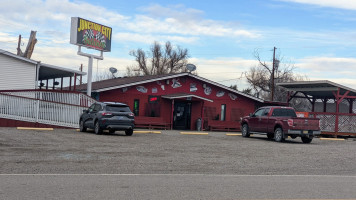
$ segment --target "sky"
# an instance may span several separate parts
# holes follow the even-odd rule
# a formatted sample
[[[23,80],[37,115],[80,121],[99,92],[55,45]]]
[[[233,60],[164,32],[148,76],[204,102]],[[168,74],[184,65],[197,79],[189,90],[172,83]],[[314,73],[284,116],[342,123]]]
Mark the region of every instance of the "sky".
[[[129,52],[139,48],[148,51],[155,40],[163,45],[168,40],[175,46],[188,49],[189,56],[188,62],[196,66],[198,75],[228,86],[236,84],[240,90],[248,87],[244,73],[258,64],[253,52],[258,51],[263,61],[271,63],[273,55],[273,47],[277,48],[276,53],[281,59],[281,63],[295,66],[295,73],[304,76],[309,80],[329,80],[356,89],[356,11],[356,0],[242,0],[226,0],[214,1],[210,0],[152,1],[143,0],[117,1],[95,1],[91,0],[81,1],[57,0],[0,0],[0,48],[16,54],[19,33],[23,37],[21,49],[25,50],[31,30],[37,31],[37,43],[31,58],[48,64],[79,70],[79,65],[83,64],[86,72],[89,58],[77,55],[78,47],[69,43],[71,17],[80,17],[112,28],[112,37],[111,52],[104,52],[104,60],[100,61],[95,60],[93,67],[93,80],[99,74],[108,73],[111,66],[118,69],[117,76],[125,76],[126,67],[135,65],[134,57],[130,56]],[[82,51],[99,55],[96,51],[83,49]]]

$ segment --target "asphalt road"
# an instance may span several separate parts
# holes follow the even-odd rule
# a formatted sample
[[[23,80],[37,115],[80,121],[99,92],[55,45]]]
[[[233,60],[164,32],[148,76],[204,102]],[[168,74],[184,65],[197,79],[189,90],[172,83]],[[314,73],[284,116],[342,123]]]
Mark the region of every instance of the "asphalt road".
[[[262,199],[349,199],[356,198],[356,177],[332,176],[297,176],[293,175],[283,176],[274,175],[270,176],[246,175],[194,175],[190,174],[178,175],[163,174],[159,175],[2,175],[0,185],[0,197],[3,199],[118,199],[122,200],[141,199],[169,200],[190,199]]]
[[[220,132],[209,132],[209,135],[183,135],[176,131],[164,131],[160,134],[135,134],[129,138],[120,132],[116,134],[98,135],[91,133],[81,133],[74,130],[35,131],[31,130],[19,130],[12,128],[0,128],[0,199],[349,199],[356,198],[356,143],[353,139],[342,141],[327,141],[316,139],[310,144],[304,144],[298,139],[280,143],[269,140],[264,136],[253,136],[249,139],[238,136],[228,136]]]

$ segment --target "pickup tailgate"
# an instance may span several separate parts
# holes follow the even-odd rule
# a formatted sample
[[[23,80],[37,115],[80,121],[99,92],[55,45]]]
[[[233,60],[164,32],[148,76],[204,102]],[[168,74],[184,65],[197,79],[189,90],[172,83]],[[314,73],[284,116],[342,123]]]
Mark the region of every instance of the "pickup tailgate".
[[[293,120],[293,125],[292,129],[295,130],[320,130],[319,125],[319,120],[321,119],[313,118],[292,118]]]

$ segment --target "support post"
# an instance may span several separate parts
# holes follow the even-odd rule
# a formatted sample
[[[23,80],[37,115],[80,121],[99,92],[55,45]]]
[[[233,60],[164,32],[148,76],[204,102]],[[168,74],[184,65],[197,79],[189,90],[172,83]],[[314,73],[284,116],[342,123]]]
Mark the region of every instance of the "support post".
[[[171,130],[173,130],[174,116],[174,99],[172,100],[171,113]]]
[[[71,86],[72,88],[72,77],[70,75],[69,79],[70,77],[69,87],[69,91],[73,90],[72,89]]]
[[[77,74],[75,72],[74,77],[74,86],[73,91],[77,90],[76,89],[76,84]]]
[[[353,112],[353,105],[354,99],[349,99],[349,113],[352,114]]]
[[[90,56],[89,59],[88,66],[88,70],[87,85],[87,95],[91,97],[92,83],[92,70],[93,60],[93,56]]]
[[[337,136],[339,125],[339,104],[341,103],[340,98],[340,89],[339,87],[337,92],[336,99],[337,103],[336,105],[336,109],[335,124],[335,133]]]
[[[204,100],[202,101],[201,116],[201,130],[204,131],[203,129],[204,127]]]
[[[324,98],[323,105],[323,112],[326,112],[327,107],[327,103],[328,99],[326,98]]]
[[[53,84],[52,89],[55,90],[55,77],[53,80]]]
[[[48,90],[48,78],[46,81],[46,90]]]
[[[275,53],[276,47],[274,47],[273,52],[273,61],[272,65],[273,64],[272,68],[271,81],[272,82],[271,85],[271,100],[273,103],[274,97],[274,80],[275,64]]]
[[[63,90],[63,77],[61,77],[61,90]]]

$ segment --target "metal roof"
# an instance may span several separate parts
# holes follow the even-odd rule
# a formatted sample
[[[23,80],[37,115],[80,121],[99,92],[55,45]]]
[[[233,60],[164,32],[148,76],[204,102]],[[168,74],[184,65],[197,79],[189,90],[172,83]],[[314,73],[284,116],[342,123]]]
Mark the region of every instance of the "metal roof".
[[[196,75],[189,73],[185,72],[185,73],[172,74],[154,75],[141,76],[131,77],[127,77],[110,79],[94,82],[92,82],[92,91],[95,92],[100,92],[121,88],[123,88],[136,85],[148,83],[156,81],[159,81],[168,79],[181,77],[185,76],[189,76],[216,86],[227,90],[231,92],[232,93],[238,94],[247,98],[263,103],[265,101],[264,100],[254,97],[233,89],[221,84],[215,82]],[[84,91],[86,91],[87,85],[88,84],[83,84],[79,86],[77,86],[77,90]]]
[[[320,80],[318,81],[301,81],[295,82],[281,83],[277,83],[277,86],[285,87],[288,91],[292,91],[301,92],[309,96],[311,96],[317,98],[335,98],[335,95],[340,88],[340,95],[344,95],[348,90],[349,92],[348,96],[356,96],[356,90],[336,83],[326,80]]]
[[[48,64],[42,63],[39,61],[37,61],[20,56],[17,55],[7,51],[3,50],[0,49],[0,54],[6,55],[13,58],[27,62],[35,65],[40,66],[38,80],[44,80],[57,78],[68,77],[74,76],[74,74],[81,75],[86,75],[86,73],[84,72],[79,71],[65,68]]]

